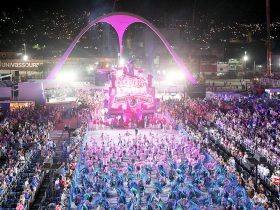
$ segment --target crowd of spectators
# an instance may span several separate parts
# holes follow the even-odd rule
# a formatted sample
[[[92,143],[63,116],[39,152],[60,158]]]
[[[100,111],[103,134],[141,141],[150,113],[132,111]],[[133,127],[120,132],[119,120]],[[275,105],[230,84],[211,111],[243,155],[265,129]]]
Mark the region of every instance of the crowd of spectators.
[[[6,205],[14,207],[16,203],[17,209],[21,209],[25,208],[37,189],[42,174],[41,167],[41,162],[40,160],[52,153],[52,148],[50,147],[48,135],[50,130],[53,129],[53,123],[59,119],[60,115],[60,110],[56,109],[49,109],[45,107],[37,107],[29,106],[31,107],[20,108],[7,113],[0,124],[0,152],[1,156],[0,185],[1,206],[5,207]]]
[[[32,202],[44,176],[46,171],[41,169],[44,164],[53,164],[53,159],[55,155],[57,145],[50,137],[50,131],[54,129],[54,124],[63,122],[60,120],[67,115],[69,110],[59,106],[45,106],[39,107],[29,106],[31,107],[20,108],[6,113],[1,117],[0,128],[0,163],[1,167],[0,172],[0,208],[10,207],[20,209],[26,209]],[[94,108],[96,101],[102,101],[97,99],[103,95],[100,91],[96,91],[89,89],[65,89],[59,89],[51,90],[52,97],[66,97],[73,94],[77,97],[77,101],[81,108],[70,109],[70,117],[76,115],[79,122],[80,128],[75,131],[75,136],[72,141],[69,141],[65,144],[63,149],[67,155],[65,160],[61,167],[58,179],[54,180],[54,186],[59,188],[55,195],[61,197],[57,209],[63,208],[68,205],[72,180],[79,154],[81,143],[90,119],[90,114],[89,107]]]
[[[91,120],[91,115],[90,110],[94,110],[96,108],[96,104],[100,102],[100,100],[97,100],[99,95],[102,94],[98,91],[95,91],[91,89],[79,89],[67,88],[65,89],[59,89],[53,90],[55,94],[54,96],[61,94],[67,96],[67,94],[74,94],[74,96],[77,96],[77,100],[78,104],[72,108],[64,109],[64,116],[72,118],[77,118],[78,122],[78,128],[71,132],[70,139],[63,142],[62,147],[62,151],[63,161],[58,171],[52,180],[54,188],[53,189],[52,197],[47,204],[48,207],[53,208],[57,210],[64,209],[68,209],[71,202],[72,186],[75,175],[76,166],[79,160],[83,139],[89,124]]]
[[[196,99],[184,98],[180,100],[171,100],[164,102],[163,109],[167,109],[175,120],[177,124],[182,124],[188,127],[195,127],[200,132],[209,134],[214,139],[214,143],[223,147],[232,158],[225,162],[229,165],[233,165],[235,169],[240,162],[244,165],[248,165],[250,157],[259,156],[264,157],[263,162],[258,162],[258,173],[263,181],[269,185],[279,193],[279,185],[275,184],[275,179],[279,181],[279,160],[280,138],[279,134],[280,129],[279,125],[280,119],[279,113],[280,103],[277,98],[269,98],[265,96],[261,97],[250,96],[248,97],[242,97],[226,99],[222,97],[218,97],[202,99]],[[264,197],[268,190],[264,189],[263,185],[259,184],[259,189],[255,186],[252,177],[247,181],[240,173],[237,177],[244,179],[243,183],[246,184],[246,188],[249,195],[257,200],[258,197]],[[267,201],[267,197],[263,199]],[[270,178],[272,175],[273,179]]]

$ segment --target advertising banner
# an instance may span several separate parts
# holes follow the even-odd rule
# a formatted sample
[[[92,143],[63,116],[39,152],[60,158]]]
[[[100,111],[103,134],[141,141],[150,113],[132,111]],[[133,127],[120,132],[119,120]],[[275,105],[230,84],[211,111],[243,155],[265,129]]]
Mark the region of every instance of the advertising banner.
[[[31,60],[27,61],[19,60],[0,60],[0,70],[13,70],[24,71],[28,70],[28,71],[32,70],[36,71],[40,65],[44,64],[43,60]]]

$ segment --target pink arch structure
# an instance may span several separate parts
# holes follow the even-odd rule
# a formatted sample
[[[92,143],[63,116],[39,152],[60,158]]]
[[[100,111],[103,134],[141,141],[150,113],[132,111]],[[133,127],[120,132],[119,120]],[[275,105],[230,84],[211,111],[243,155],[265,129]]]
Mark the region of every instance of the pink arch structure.
[[[92,27],[99,23],[108,23],[114,28],[118,35],[119,44],[120,48],[120,58],[122,57],[123,45],[122,47],[123,36],[126,30],[131,24],[136,23],[143,23],[149,27],[153,32],[155,32],[164,44],[176,63],[184,72],[189,81],[193,83],[197,83],[196,79],[191,75],[189,71],[186,67],[181,59],[172,48],[170,44],[158,29],[151,23],[145,19],[136,15],[128,13],[120,12],[115,13],[111,13],[100,17],[92,21],[79,33],[71,44],[65,52],[58,62],[51,71],[47,79],[54,79],[56,75],[61,68],[81,37]]]

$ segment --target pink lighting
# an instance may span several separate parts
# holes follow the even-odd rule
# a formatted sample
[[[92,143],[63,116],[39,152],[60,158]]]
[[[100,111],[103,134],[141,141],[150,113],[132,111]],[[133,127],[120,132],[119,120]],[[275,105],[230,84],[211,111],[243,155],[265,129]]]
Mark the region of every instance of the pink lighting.
[[[94,26],[98,23],[108,23],[114,28],[118,35],[119,44],[120,50],[120,59],[122,59],[123,48],[122,46],[123,36],[126,30],[131,24],[136,23],[143,23],[149,27],[150,29],[154,31],[164,44],[176,63],[184,72],[186,76],[192,83],[197,83],[196,79],[192,76],[180,58],[172,48],[168,41],[165,38],[158,29],[145,19],[136,15],[131,14],[127,13],[111,13],[104,16],[98,18],[89,23],[78,35],[71,44],[57,63],[48,76],[48,79],[54,79],[57,73],[61,68],[76,45],[80,39],[90,28]]]
[[[105,22],[109,24],[114,28],[118,35],[119,44],[120,48],[120,59],[122,59],[122,51],[123,47],[122,45],[123,37],[124,33],[129,26],[134,23],[141,22],[142,22],[141,20],[135,17],[126,15],[113,15],[102,19],[100,22]]]
[[[158,101],[155,97],[155,89],[152,85],[152,76],[145,77],[142,73],[142,69],[133,68],[128,71],[125,67],[118,69],[112,73],[111,85],[108,90],[110,96],[104,102],[108,108],[108,113],[110,117],[114,117],[121,116],[123,120],[123,125],[127,125],[131,122],[135,122],[143,124],[143,116],[153,115],[156,111],[159,105]],[[147,81],[150,80],[150,82]]]

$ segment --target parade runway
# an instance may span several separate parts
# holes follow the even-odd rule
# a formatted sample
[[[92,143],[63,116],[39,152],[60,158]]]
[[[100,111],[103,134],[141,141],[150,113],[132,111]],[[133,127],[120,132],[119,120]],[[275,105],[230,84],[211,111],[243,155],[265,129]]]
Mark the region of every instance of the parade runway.
[[[105,139],[107,137],[109,135],[112,141],[112,142],[117,143],[119,138],[119,135],[123,137],[125,139],[132,139],[136,137],[134,129],[103,129],[101,130],[96,130],[92,131],[92,130],[88,132],[88,136],[86,142],[89,146],[95,140],[97,140],[97,143],[100,143],[101,137],[103,134]],[[137,137],[150,136],[151,134],[155,136],[157,136],[165,134],[168,136],[179,136],[179,132],[174,130],[151,129],[150,129],[139,129],[138,132]]]
[[[102,146],[101,145],[103,141],[101,135],[107,142],[106,138],[110,138],[110,142],[118,144],[121,135],[122,142],[127,140],[130,141],[136,137],[134,129],[103,129],[105,130],[100,130],[88,131],[88,135],[85,143],[90,148],[96,141],[96,145]],[[174,130],[170,131],[169,129],[165,131],[160,129],[139,129],[137,136],[139,138],[143,138],[144,135],[150,138],[155,137],[153,138],[158,138],[163,137],[177,139],[181,136],[179,132]],[[117,198],[118,198],[116,190],[110,187],[110,196],[108,199],[110,206],[117,206]],[[167,181],[167,184],[161,194],[161,198],[165,203],[168,198],[168,194],[171,190],[171,183]],[[142,202],[146,201],[147,198],[150,193],[154,192],[154,188],[153,184],[151,184],[146,186],[145,194],[143,195]],[[155,170],[151,174],[151,183],[158,181],[158,175]],[[125,157],[121,160],[123,164],[127,164],[131,163],[131,160]],[[129,192],[128,185],[127,181],[125,181],[124,187],[127,192]],[[132,198],[129,196],[126,197],[128,201]],[[141,179],[137,178],[136,180],[137,182]],[[142,209],[147,209],[143,207]]]

